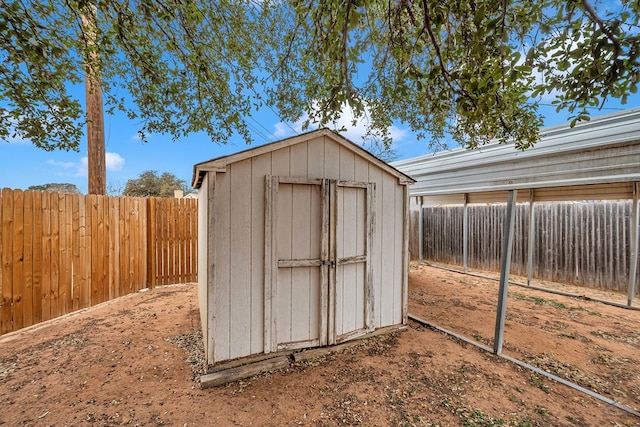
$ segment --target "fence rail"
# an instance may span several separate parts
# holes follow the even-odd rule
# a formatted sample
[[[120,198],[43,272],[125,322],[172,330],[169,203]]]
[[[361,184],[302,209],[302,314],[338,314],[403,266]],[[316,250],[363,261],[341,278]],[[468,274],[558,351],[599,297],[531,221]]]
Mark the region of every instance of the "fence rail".
[[[592,203],[534,203],[534,249],[533,276],[540,279],[570,283],[627,293],[629,279],[631,228],[631,201],[608,201]],[[423,248],[424,258],[435,262],[463,265],[463,207],[459,206],[423,208]],[[499,270],[503,226],[506,205],[492,205],[488,206],[470,205],[468,209],[469,226],[468,267],[493,271]],[[517,204],[516,211],[511,273],[527,276],[527,260],[529,220],[529,204]],[[418,241],[417,214],[414,210],[411,238]],[[414,256],[417,256],[418,243],[413,241]]]
[[[173,283],[184,283],[197,281],[197,199],[132,198],[2,189],[0,199],[0,335],[13,331],[149,287]]]

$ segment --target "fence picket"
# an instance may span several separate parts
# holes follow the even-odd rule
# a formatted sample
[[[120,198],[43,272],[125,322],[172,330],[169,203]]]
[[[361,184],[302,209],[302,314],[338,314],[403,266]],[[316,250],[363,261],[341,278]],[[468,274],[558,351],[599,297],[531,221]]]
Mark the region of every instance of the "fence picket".
[[[0,267],[2,271],[0,275],[1,282],[0,329],[1,334],[7,333],[13,331],[13,267],[12,256],[13,252],[12,243],[13,215],[13,191],[4,187],[1,194],[2,208],[2,220],[0,232],[2,234],[0,254],[2,263]]]
[[[33,293],[33,192],[23,192],[23,250],[21,255],[23,267],[23,275],[22,279],[23,285],[23,296],[22,300],[23,308],[23,317],[22,324],[24,328],[33,324],[33,302],[34,298]]]
[[[13,254],[12,258],[13,266],[13,324],[15,329],[19,329],[23,327],[23,322],[24,274],[23,252],[24,236],[24,226],[23,222],[24,216],[24,200],[22,191],[18,190],[13,192],[14,198],[13,229],[13,234],[12,238],[13,244]]]
[[[156,234],[154,225],[156,220],[156,198],[147,198],[147,241],[149,246],[147,257],[147,286],[152,289],[155,287],[157,259],[155,251],[150,248],[155,248]]]
[[[61,314],[66,314],[72,311],[72,290],[71,283],[72,277],[71,272],[72,268],[71,227],[71,217],[72,213],[70,200],[71,194],[60,193],[58,202],[60,227],[60,265],[61,269],[59,289],[59,302],[60,306],[59,310]]]
[[[78,196],[78,210],[79,218],[78,222],[79,238],[78,264],[79,278],[79,309],[90,307],[91,289],[91,267],[91,251],[90,238],[91,223],[90,216],[87,215],[87,207],[86,196]]]
[[[36,324],[42,322],[42,290],[43,268],[42,258],[43,252],[43,216],[38,213],[43,212],[43,200],[40,192],[32,192],[33,208],[33,220],[32,243],[32,279],[33,283],[32,294],[32,324]]]

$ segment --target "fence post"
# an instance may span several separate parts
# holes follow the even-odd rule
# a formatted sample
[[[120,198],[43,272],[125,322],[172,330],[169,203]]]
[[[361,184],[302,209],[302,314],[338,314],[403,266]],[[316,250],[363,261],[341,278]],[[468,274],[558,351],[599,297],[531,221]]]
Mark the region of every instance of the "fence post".
[[[462,196],[464,197],[463,214],[463,271],[467,273],[468,265],[468,253],[469,233],[468,198],[468,194],[466,193]]]
[[[628,298],[627,305],[632,307],[637,281],[637,274],[640,237],[639,228],[638,207],[640,187],[640,182],[634,182],[633,185],[632,213],[631,218],[631,249],[630,247],[631,262],[629,270]]]
[[[535,220],[534,201],[534,189],[530,189],[529,206],[529,225],[528,258],[527,268],[528,272],[527,279],[527,285],[531,285],[532,278],[533,272],[533,265],[534,249],[535,229],[534,225]]]
[[[497,310],[497,315],[495,324],[494,347],[493,349],[495,354],[501,354],[503,343],[505,316],[506,316],[506,306],[508,290],[508,284],[511,260],[514,231],[516,194],[518,190],[509,190],[504,226],[501,260],[499,294]]]
[[[418,229],[419,237],[418,235],[419,253],[419,263],[423,263],[424,254],[424,250],[423,246],[424,242],[423,235],[424,231],[424,227],[423,220],[424,222],[423,205],[423,196],[418,196],[417,198],[419,210],[418,221]]]

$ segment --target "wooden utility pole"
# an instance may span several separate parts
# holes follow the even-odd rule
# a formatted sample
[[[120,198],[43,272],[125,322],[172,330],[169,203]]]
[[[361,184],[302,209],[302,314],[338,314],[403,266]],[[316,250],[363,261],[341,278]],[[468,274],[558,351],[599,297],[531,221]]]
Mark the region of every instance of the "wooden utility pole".
[[[97,50],[95,50],[96,42],[96,8],[92,5],[88,5],[82,17],[87,51],[85,58],[86,64],[85,79],[87,126],[88,156],[88,194],[106,195],[106,174],[105,151],[104,124],[103,102]]]

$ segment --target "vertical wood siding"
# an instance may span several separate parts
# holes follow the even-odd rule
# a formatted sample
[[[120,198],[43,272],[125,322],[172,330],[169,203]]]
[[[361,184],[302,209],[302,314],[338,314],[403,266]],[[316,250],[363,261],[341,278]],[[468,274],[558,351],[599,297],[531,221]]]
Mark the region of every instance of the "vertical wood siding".
[[[49,192],[13,190],[4,188],[0,195],[0,334],[4,334],[133,292],[157,285],[192,282],[196,280],[197,264],[197,201],[193,199],[124,198]]]
[[[535,231],[533,276],[537,278],[623,292],[627,291],[629,278],[631,226],[631,201],[607,201],[591,203],[534,203],[534,227]],[[424,253],[427,260],[449,264],[462,265],[462,229],[463,207],[459,206],[424,208]],[[493,271],[499,270],[500,248],[505,210],[505,205],[476,206],[469,205],[469,267]],[[515,236],[511,269],[512,273],[526,276],[529,220],[529,204],[518,204],[516,211]],[[417,219],[412,222],[411,240],[418,240]]]
[[[207,279],[206,285],[211,288],[207,310],[217,315],[210,316],[211,330],[207,339],[207,358],[209,364],[263,352],[265,348],[271,348],[272,329],[288,336],[293,341],[305,335],[306,331],[316,328],[315,324],[293,324],[290,319],[299,311],[310,311],[314,319],[318,317],[314,314],[318,307],[307,307],[320,296],[317,289],[291,289],[283,295],[276,289],[276,308],[264,302],[270,295],[265,296],[265,176],[338,180],[372,183],[375,192],[373,214],[374,231],[371,246],[371,272],[374,298],[372,303],[374,328],[402,323],[402,251],[404,186],[400,185],[397,179],[329,138],[323,136],[227,165],[225,172],[209,172],[208,180],[215,174],[215,191],[209,195],[210,200],[207,227],[214,227],[208,238],[208,244],[216,247],[208,250],[214,257],[215,274]],[[354,315],[349,298],[362,299],[360,278],[365,275],[364,267],[353,265],[344,269],[340,274],[355,277],[357,284],[353,294],[340,295],[343,309],[350,316]],[[293,205],[315,203],[302,186],[294,185],[282,191],[300,191],[290,198],[292,205],[288,208],[283,206],[284,200],[277,202],[279,220],[286,223],[284,211],[294,209]],[[293,283],[290,274],[306,275],[318,275],[317,271],[279,269],[277,283]],[[343,328],[363,323],[363,307],[356,307],[355,318],[338,318]],[[305,254],[308,249],[305,242],[298,236],[290,236],[291,242],[290,250]],[[364,191],[347,190],[356,210],[364,203]],[[280,311],[279,325],[265,326],[265,308],[271,312]],[[363,245],[363,230],[349,244]],[[312,235],[307,238],[312,241],[317,238]],[[311,251],[308,256],[315,257],[316,253]],[[364,221],[361,216],[353,221]],[[319,280],[314,276],[310,282]]]

